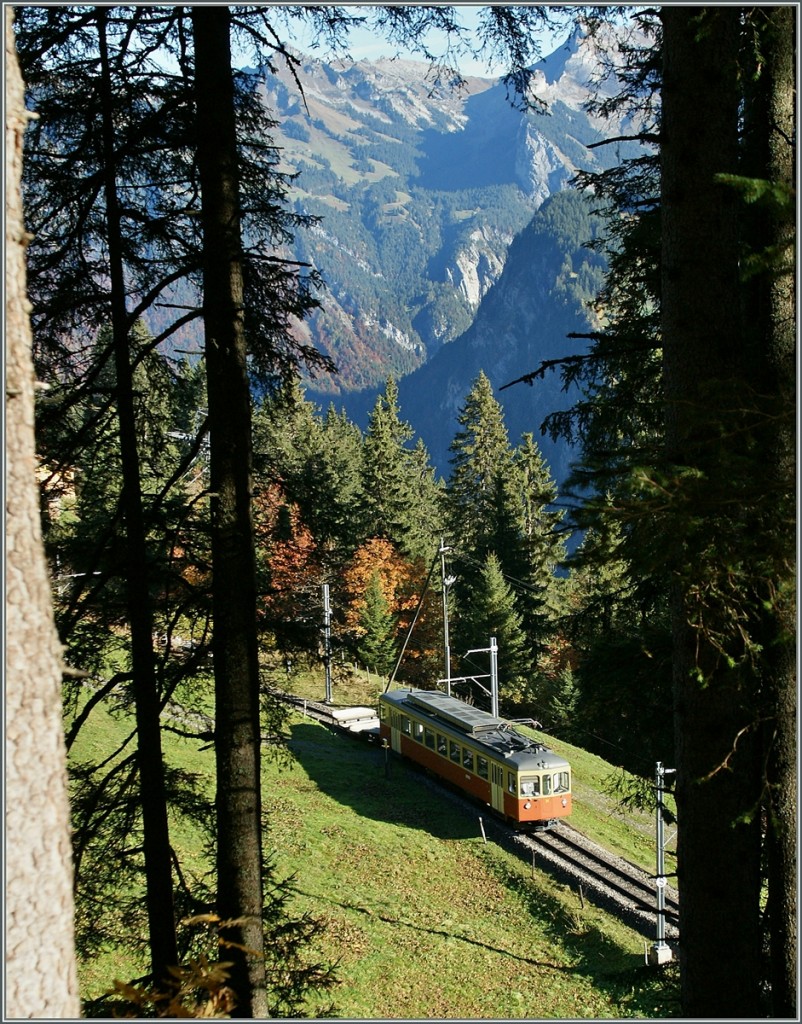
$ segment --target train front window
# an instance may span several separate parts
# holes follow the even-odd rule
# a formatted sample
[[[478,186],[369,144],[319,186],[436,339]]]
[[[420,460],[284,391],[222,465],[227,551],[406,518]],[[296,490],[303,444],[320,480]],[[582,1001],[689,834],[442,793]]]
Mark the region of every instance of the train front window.
[[[554,774],[554,793],[564,793],[569,791],[570,787],[570,783],[569,772],[565,771]]]
[[[550,795],[552,791],[552,776],[548,774],[544,774],[542,777],[543,795],[546,796]]]
[[[540,796],[540,781],[539,777],[535,776],[530,778],[524,778],[521,780],[520,791],[521,796],[525,797]]]

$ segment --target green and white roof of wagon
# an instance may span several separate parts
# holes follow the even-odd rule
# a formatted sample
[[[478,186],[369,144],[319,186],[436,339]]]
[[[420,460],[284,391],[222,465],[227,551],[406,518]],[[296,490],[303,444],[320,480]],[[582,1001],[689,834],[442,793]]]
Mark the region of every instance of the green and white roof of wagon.
[[[551,770],[568,767],[567,762],[545,746],[519,732],[508,722],[472,706],[457,698],[438,691],[400,689],[385,693],[382,698],[398,707],[431,720],[433,724],[452,735],[457,734],[473,740],[475,744],[489,748],[492,753],[524,771]]]

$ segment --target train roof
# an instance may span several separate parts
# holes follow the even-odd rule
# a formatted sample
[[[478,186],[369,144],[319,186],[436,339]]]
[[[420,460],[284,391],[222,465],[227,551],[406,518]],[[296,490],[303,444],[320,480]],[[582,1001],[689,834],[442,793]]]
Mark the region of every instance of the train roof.
[[[458,732],[471,739],[478,745],[488,747],[494,753],[516,764],[520,770],[550,769],[569,765],[564,759],[542,744],[518,731],[508,722],[440,691],[401,689],[382,694],[382,699],[422,714],[451,733]]]

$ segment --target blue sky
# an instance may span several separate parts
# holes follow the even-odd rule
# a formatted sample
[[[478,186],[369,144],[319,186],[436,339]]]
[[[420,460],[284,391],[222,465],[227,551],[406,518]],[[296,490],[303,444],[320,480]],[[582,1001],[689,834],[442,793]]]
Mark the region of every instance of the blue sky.
[[[351,57],[355,60],[394,56],[396,52],[393,46],[366,29],[352,30],[349,48]],[[496,66],[489,70],[486,61],[473,61],[465,60],[460,62],[460,69],[463,74],[495,77],[503,73],[503,68]],[[473,28],[478,22],[479,5],[454,4],[459,10],[462,23],[469,28]],[[542,49],[542,56],[546,56],[569,35],[569,29],[561,29],[555,36],[544,35],[541,45]],[[296,47],[324,60],[328,55],[322,47],[312,51],[307,42],[299,35],[293,42]],[[441,53],[437,33],[431,33],[426,41],[431,50],[436,53]],[[414,59],[421,59],[419,55]]]

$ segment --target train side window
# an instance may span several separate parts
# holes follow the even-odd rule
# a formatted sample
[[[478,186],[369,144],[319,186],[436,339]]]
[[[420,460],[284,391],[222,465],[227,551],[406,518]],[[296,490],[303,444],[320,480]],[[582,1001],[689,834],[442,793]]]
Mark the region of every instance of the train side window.
[[[544,774],[542,778],[543,788],[543,795],[547,796],[551,794],[552,790],[552,777],[548,774]]]
[[[463,768],[471,772],[475,772],[474,761],[474,753],[467,748],[463,748],[463,755],[462,760]]]
[[[489,768],[487,759],[481,755],[477,755],[477,773],[482,779],[489,780]]]
[[[381,703],[379,705],[379,711],[380,719],[384,721],[387,719],[388,710],[385,704]]]
[[[423,734],[424,728],[422,724],[414,720],[413,725],[413,737],[417,742],[422,743],[423,741]]]
[[[438,754],[444,758],[448,756],[447,747],[447,742],[445,737],[438,733],[437,736],[437,748]]]
[[[403,734],[410,735],[411,733],[411,722],[409,718],[405,716],[401,716],[401,730]]]
[[[430,729],[425,727],[424,733],[425,741],[425,745],[431,749],[435,749],[435,737],[434,732]]]
[[[554,793],[564,793],[569,791],[569,772],[559,772],[554,775]]]
[[[459,764],[461,760],[461,748],[459,744],[452,740],[450,743],[450,760],[455,763]]]
[[[516,795],[518,791],[517,780],[515,773],[511,772],[507,772],[507,782],[508,790],[511,794]]]

